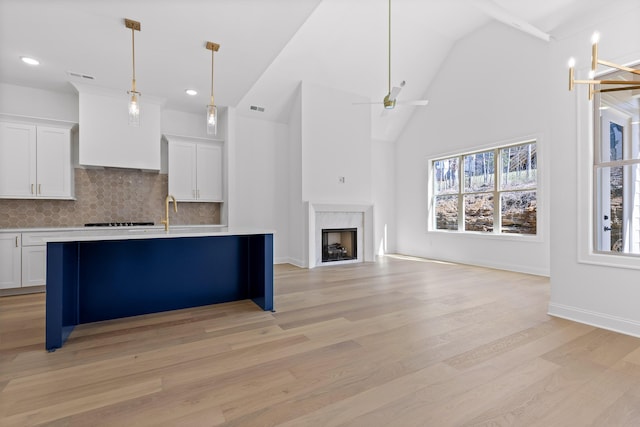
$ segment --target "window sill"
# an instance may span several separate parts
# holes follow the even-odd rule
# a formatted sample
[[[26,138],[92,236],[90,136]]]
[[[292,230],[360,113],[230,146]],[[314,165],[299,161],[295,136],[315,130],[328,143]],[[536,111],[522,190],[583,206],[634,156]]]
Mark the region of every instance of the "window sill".
[[[466,232],[451,230],[428,230],[426,234],[441,235],[447,235],[465,237],[484,239],[495,240],[514,241],[530,243],[539,243],[544,241],[541,235],[529,235],[511,234],[507,233],[501,234],[477,232],[473,232],[465,231]]]
[[[640,256],[632,254],[624,255],[614,255],[606,253],[598,253],[580,254],[579,252],[578,259],[579,263],[606,267],[621,268],[640,270]]]

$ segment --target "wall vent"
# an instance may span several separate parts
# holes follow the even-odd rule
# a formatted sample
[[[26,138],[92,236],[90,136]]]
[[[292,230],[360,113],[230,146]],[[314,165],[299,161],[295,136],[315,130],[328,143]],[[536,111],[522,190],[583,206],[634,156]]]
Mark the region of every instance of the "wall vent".
[[[83,79],[91,80],[95,80],[95,77],[93,76],[77,72],[69,71],[67,71],[67,74],[72,77]]]
[[[261,112],[264,112],[265,110],[265,108],[263,107],[252,105],[250,106],[250,110]]]

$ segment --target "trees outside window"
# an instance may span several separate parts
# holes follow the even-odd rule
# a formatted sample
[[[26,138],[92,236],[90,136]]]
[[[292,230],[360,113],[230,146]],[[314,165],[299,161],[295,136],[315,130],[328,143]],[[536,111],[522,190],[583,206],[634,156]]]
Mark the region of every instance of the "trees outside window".
[[[431,186],[432,194],[430,216],[430,229],[481,233],[537,235],[537,225],[536,191],[537,183],[537,153],[535,140],[478,152],[464,153],[450,157],[431,161]]]

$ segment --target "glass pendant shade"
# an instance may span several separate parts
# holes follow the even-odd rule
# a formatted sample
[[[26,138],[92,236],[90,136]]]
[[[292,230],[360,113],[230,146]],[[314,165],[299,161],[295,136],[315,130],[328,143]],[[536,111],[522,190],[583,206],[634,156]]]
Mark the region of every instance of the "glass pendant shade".
[[[128,124],[131,126],[140,126],[140,110],[137,96],[134,92],[131,97],[129,105],[128,114]]]
[[[207,105],[207,134],[214,135],[217,133],[217,124],[218,120],[217,113],[217,107],[214,105]]]

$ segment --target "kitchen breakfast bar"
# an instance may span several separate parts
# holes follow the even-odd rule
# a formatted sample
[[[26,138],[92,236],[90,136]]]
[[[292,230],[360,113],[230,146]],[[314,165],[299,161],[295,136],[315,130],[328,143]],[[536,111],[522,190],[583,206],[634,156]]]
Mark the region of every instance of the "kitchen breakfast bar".
[[[273,310],[273,236],[272,232],[224,230],[203,227],[186,230],[132,230],[100,231],[73,236],[52,238],[47,241],[46,334],[46,350],[53,351],[62,346],[76,325],[118,318],[247,299],[252,299],[262,310]]]

